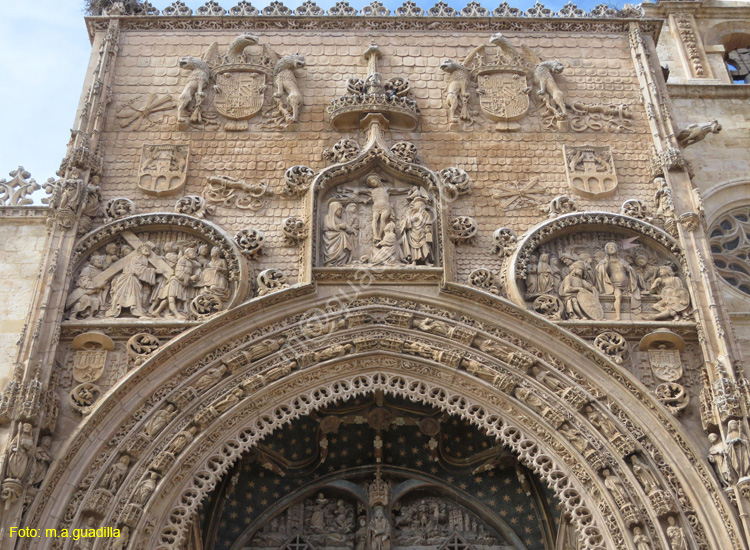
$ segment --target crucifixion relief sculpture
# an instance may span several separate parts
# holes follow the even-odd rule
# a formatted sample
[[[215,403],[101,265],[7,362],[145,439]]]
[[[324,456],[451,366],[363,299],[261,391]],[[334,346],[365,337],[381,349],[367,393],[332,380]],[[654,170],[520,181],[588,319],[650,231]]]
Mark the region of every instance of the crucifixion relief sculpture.
[[[366,264],[380,266],[432,266],[435,262],[434,248],[435,244],[434,198],[430,192],[417,185],[405,186],[390,182],[378,174],[370,173],[356,188],[344,185],[338,187],[330,195],[322,225],[322,241],[325,266],[343,266],[355,264]],[[369,224],[360,222],[368,217],[372,220]]]

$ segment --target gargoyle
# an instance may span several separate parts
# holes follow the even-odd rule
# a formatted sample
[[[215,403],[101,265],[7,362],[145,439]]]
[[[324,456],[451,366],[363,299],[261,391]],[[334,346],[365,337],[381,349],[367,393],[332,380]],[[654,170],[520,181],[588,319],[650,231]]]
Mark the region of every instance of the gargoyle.
[[[716,119],[710,122],[694,123],[689,125],[679,132],[677,136],[678,143],[683,147],[689,146],[702,140],[710,133],[718,134],[722,129],[722,127]]]

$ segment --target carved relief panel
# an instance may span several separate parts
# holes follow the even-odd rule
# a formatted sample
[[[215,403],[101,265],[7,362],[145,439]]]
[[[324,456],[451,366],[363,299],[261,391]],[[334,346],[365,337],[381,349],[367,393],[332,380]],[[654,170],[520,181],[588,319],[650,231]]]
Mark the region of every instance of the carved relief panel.
[[[404,267],[409,266],[431,266],[439,265],[437,247],[438,240],[435,213],[435,198],[431,192],[420,186],[401,182],[396,179],[376,173],[371,173],[356,181],[339,185],[327,191],[321,203],[319,229],[320,256],[319,265],[327,267],[362,265]]]
[[[582,320],[676,320],[688,315],[692,303],[678,259],[646,242],[646,237],[629,237],[619,232],[583,230],[554,238],[538,246],[528,255],[527,264],[518,281],[520,290],[528,307],[540,314],[553,319]]]
[[[105,226],[80,246],[92,245],[79,258],[74,273],[74,283],[66,303],[66,316],[71,320],[131,317],[146,319],[165,317],[180,319],[195,318],[212,314],[227,308],[243,297],[246,280],[244,266],[234,245],[227,239],[221,238],[219,232],[195,222],[192,227],[182,228],[191,218],[179,215],[127,218],[111,226]]]
[[[247,548],[254,549],[272,549],[283,548],[292,538],[301,537],[314,548],[331,548],[352,549],[355,537],[355,526],[357,503],[349,499],[337,498],[323,492],[319,493],[291,506],[271,519],[253,536]]]

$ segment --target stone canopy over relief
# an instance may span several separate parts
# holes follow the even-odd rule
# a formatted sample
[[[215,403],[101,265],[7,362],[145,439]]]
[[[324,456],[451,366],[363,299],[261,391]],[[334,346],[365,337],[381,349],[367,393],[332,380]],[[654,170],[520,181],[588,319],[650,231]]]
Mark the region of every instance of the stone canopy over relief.
[[[346,266],[367,264],[377,266],[423,266],[430,267],[439,265],[437,249],[437,229],[435,221],[435,198],[432,193],[420,186],[405,183],[378,173],[371,173],[351,183],[340,184],[328,190],[321,203],[320,244],[321,257],[319,265],[326,267]]]
[[[691,312],[691,298],[677,258],[646,243],[647,238],[611,231],[578,231],[554,238],[538,246],[529,254],[525,270],[518,274],[519,289],[527,306],[540,314],[553,319],[582,320],[677,320],[686,317]]]
[[[144,228],[128,228],[118,232],[111,238],[99,242],[83,254],[74,271],[73,286],[66,302],[66,317],[70,320],[129,318],[168,318],[179,319],[198,318],[226,309],[242,298],[244,284],[243,264],[238,261],[238,255],[231,245],[178,227],[161,225]]]

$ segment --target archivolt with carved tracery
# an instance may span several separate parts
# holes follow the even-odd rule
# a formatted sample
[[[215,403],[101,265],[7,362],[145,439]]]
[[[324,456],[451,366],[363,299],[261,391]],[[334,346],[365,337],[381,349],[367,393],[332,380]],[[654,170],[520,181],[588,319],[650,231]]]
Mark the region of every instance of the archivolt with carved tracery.
[[[565,342],[565,350],[561,350],[562,354],[555,352],[557,358],[554,370],[563,369],[564,373],[572,378],[581,377],[582,363],[598,362],[603,367],[608,367],[610,372],[616,373],[617,369],[600,357],[598,353],[591,350],[581,341],[562,333],[552,325],[541,320],[529,319],[526,313],[516,308],[509,308],[500,303],[495,304],[503,314],[498,317],[494,315],[482,317],[481,311],[477,311],[477,319],[462,318],[458,324],[452,319],[466,311],[459,303],[454,304],[454,312],[442,309],[451,302],[450,297],[434,304],[386,297],[362,296],[351,302],[348,309],[331,309],[331,322],[334,326],[331,331],[343,329],[346,324],[336,326],[336,318],[346,315],[349,323],[357,317],[363,318],[369,315],[381,319],[381,324],[389,319],[398,324],[403,317],[417,316],[423,327],[418,330],[408,330],[409,322],[404,330],[388,327],[378,327],[378,331],[387,328],[398,333],[403,342],[403,334],[409,334],[413,341],[436,348],[445,347],[446,340],[454,340],[450,344],[450,349],[442,351],[456,350],[463,353],[470,349],[468,346],[471,342],[463,342],[460,329],[464,331],[479,333],[488,337],[495,336],[513,340],[511,344],[495,341],[495,345],[504,345],[511,350],[522,351],[516,347],[521,344],[535,356],[545,357],[552,353],[536,347],[534,342],[499,327],[489,326],[489,323],[500,321],[510,313],[516,313],[509,317],[525,321],[526,331],[535,325],[556,334],[560,342]],[[270,338],[272,335],[290,331],[304,316],[292,314],[287,322],[283,321],[273,325],[268,325],[250,332],[245,332],[246,336],[238,338],[239,334],[234,331],[236,341],[220,345],[221,352],[213,351],[206,356],[214,359],[190,361],[191,368],[189,368],[191,384],[201,378],[217,361],[226,360],[232,350],[236,351],[239,345],[248,347],[259,340]],[[577,460],[583,462],[583,458],[568,449],[567,455],[556,449],[567,444],[559,441],[559,436],[554,435],[554,430],[550,430],[544,417],[533,410],[521,404],[508,407],[502,416],[509,415],[515,419],[522,418],[525,423],[526,419],[539,418],[534,429],[545,440],[545,448],[551,449],[546,441],[558,441],[550,452],[559,457],[563,457],[563,462],[570,461],[573,465]],[[239,420],[233,413],[227,421],[218,420],[217,431],[212,429],[211,433],[203,433],[193,443],[189,450],[197,450],[197,453],[191,452],[180,459],[179,467],[187,467],[206,456],[207,451],[234,426],[236,428]],[[105,463],[114,461],[117,455],[114,451],[114,447],[110,447],[98,456],[88,473],[79,486],[79,496],[74,498],[70,510],[71,514],[69,518],[71,522],[75,519],[76,511],[92,482],[100,476]],[[483,394],[492,407],[498,407],[503,403],[507,404],[514,402],[506,395],[482,383],[473,382],[462,395],[478,395]],[[469,379],[467,375],[455,376],[455,365],[451,364],[448,368],[437,369],[423,363],[416,374],[427,380],[430,373],[443,373],[437,379],[440,384],[454,384]],[[150,458],[167,446],[177,432],[183,431],[188,422],[187,413],[177,417],[174,425],[165,430],[159,440],[154,442],[148,454]],[[638,401],[647,403],[652,411],[648,412],[663,422],[656,423],[670,425],[666,415],[661,415],[658,404],[651,403],[645,392],[626,376],[621,374],[617,377],[622,385],[629,386],[631,392],[638,396]],[[299,374],[285,380],[289,382],[295,381],[295,386],[291,389],[296,392],[302,387],[311,388],[316,382],[316,368],[306,368]],[[47,486],[41,489],[47,497],[51,496],[50,488],[55,481],[61,478],[66,463],[72,460],[79,445],[74,442],[70,449],[65,454]],[[158,354],[155,358],[148,362],[125,381],[124,387],[130,386],[134,390],[138,379],[147,375],[166,355]],[[160,397],[150,399],[146,409],[137,413],[137,418],[145,418],[146,423],[156,411],[154,406],[160,401],[169,400],[167,391],[159,390]],[[226,377],[224,385],[213,390],[204,396],[210,401],[196,402],[195,407],[208,404],[231,391],[228,383],[236,378]],[[143,427],[128,421],[128,425],[112,431],[114,445],[122,445],[121,441],[129,432],[136,433]],[[255,394],[252,400],[253,406],[266,407],[273,403],[278,403],[280,399],[279,395],[268,392]],[[251,368],[238,370],[244,376],[251,372],[268,371],[274,368],[273,357],[269,356],[260,362],[251,364]],[[658,464],[668,481],[668,485],[684,495],[680,482],[668,465]],[[594,433],[586,420],[579,416],[573,427],[580,430],[591,432],[589,437],[594,441],[598,441],[598,446],[606,446],[606,442]],[[130,487],[140,479],[146,460],[140,460],[138,465],[133,468],[124,487]],[[569,467],[575,471],[582,483],[588,484],[593,476],[579,465]],[[305,306],[309,309],[322,305],[313,299],[297,304],[301,312]],[[489,364],[493,363],[492,359],[480,351],[472,350],[471,355],[479,357]],[[655,443],[642,436],[643,444],[652,456],[651,449],[658,449]],[[688,456],[695,455],[685,443],[685,440],[675,433]],[[173,372],[171,381],[177,379],[184,384],[186,371],[179,375]],[[182,474],[169,475],[173,483],[188,474],[187,470]],[[312,402],[308,399],[307,403],[302,403],[303,412],[312,410]],[[620,422],[627,426],[626,420],[634,425],[639,424],[622,413],[625,417]],[[39,518],[40,506],[31,513],[30,519]],[[103,410],[112,410],[112,403],[105,400]],[[697,516],[691,516],[691,523],[695,522],[702,529]],[[228,312],[226,316],[234,317],[244,312]],[[518,322],[511,321],[503,326],[520,326]],[[495,366],[499,369],[503,370],[502,362],[494,361]],[[607,391],[597,388],[597,395],[606,395]],[[95,410],[93,416],[101,421],[106,415],[97,415]],[[191,338],[190,333],[186,339],[196,341],[206,341],[199,338]],[[425,324],[421,322],[422,317],[431,319],[430,323]],[[185,349],[181,342],[177,340],[175,347]],[[195,330],[196,336],[206,330],[200,328]],[[317,344],[310,347],[314,354],[318,349]],[[548,336],[536,335],[542,340],[549,340]],[[290,290],[289,295],[298,296],[298,292]],[[362,333],[362,340],[373,339]],[[327,362],[326,372],[334,366]],[[261,319],[256,321],[261,327],[265,322]],[[563,409],[568,406],[558,399]],[[442,358],[449,358],[450,354],[443,353]],[[633,440],[632,445],[637,449],[638,443]],[[578,356],[578,360],[571,361],[572,356]],[[221,322],[217,322],[218,327],[224,326]],[[278,385],[273,385],[269,387],[278,389]],[[566,361],[566,350],[570,351]],[[276,300],[282,300],[277,293]],[[125,502],[120,500],[119,508]],[[589,386],[594,380],[586,382]],[[566,460],[567,456],[576,458]],[[445,323],[443,328],[438,322]],[[419,346],[413,349],[419,352]],[[543,394],[548,399],[550,394]],[[430,375],[437,378],[437,374]],[[291,410],[287,404],[287,410]],[[87,430],[85,425],[83,432]],[[256,306],[252,305],[248,309]]]

